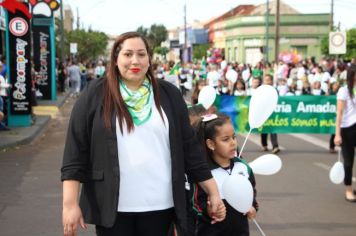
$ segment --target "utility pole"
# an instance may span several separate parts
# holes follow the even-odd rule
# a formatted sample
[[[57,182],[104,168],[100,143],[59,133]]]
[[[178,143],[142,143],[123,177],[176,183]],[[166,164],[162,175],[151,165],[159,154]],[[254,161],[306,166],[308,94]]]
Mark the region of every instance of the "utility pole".
[[[188,55],[187,40],[187,27],[186,10],[186,4],[185,2],[184,9],[184,41],[183,58],[183,62],[186,62],[187,60]]]
[[[64,17],[63,10],[64,12],[63,5],[63,0],[61,0],[60,3],[60,26],[61,34],[60,38],[61,50],[61,59],[62,63],[65,63],[64,45]]]
[[[276,6],[275,23],[275,62],[278,63],[279,47],[280,28],[280,0],[276,0]]]
[[[331,5],[330,20],[330,31],[333,31],[333,22],[334,8],[334,0],[331,0]]]
[[[80,27],[80,23],[79,10],[77,6],[77,29],[78,31]]]
[[[265,33],[265,40],[266,38],[265,47],[265,62],[268,63],[269,61],[269,48],[268,44],[269,38],[269,0],[267,0],[266,3],[266,16]]]

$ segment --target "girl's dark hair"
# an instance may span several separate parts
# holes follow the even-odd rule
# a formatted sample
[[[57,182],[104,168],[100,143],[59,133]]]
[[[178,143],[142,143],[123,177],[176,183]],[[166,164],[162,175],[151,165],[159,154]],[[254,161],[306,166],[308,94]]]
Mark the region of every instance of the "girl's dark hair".
[[[161,112],[160,106],[158,88],[158,82],[154,78],[152,67],[152,53],[150,49],[148,41],[142,36],[136,32],[128,32],[120,35],[116,40],[112,48],[110,59],[110,63],[108,67],[107,67],[104,90],[103,113],[103,117],[105,128],[112,129],[111,119],[114,111],[117,114],[119,122],[120,127],[120,131],[123,132],[123,122],[125,121],[127,127],[127,131],[130,132],[134,129],[134,125],[133,120],[128,110],[120,93],[119,86],[119,80],[121,79],[121,75],[116,63],[120,51],[125,40],[135,38],[139,38],[143,41],[148,54],[149,60],[149,67],[146,76],[149,80],[152,86],[154,95],[154,100],[155,104],[158,109],[162,119],[163,119],[162,110]]]
[[[347,86],[351,99],[355,98],[354,97],[353,90],[355,81],[356,73],[356,65],[352,65],[348,68],[347,73]]]
[[[203,86],[207,83],[202,79],[201,79],[197,81],[195,85],[194,90],[192,94],[191,99],[192,105],[194,105],[198,103],[199,91],[200,93],[199,86],[201,85]]]
[[[200,142],[203,146],[209,161],[213,160],[212,159],[212,151],[208,148],[206,144],[206,140],[209,139],[213,140],[216,136],[217,131],[217,127],[220,127],[227,123],[231,121],[229,117],[227,115],[223,114],[218,114],[218,118],[208,121],[203,121],[202,117],[195,127],[198,138]]]

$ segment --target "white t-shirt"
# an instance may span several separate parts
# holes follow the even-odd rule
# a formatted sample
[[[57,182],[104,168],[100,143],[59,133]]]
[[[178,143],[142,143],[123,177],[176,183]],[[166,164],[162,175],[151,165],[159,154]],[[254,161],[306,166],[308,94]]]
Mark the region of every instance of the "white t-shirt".
[[[214,87],[218,86],[218,80],[219,80],[221,76],[220,75],[217,71],[209,71],[207,75],[208,85]]]
[[[349,127],[356,123],[356,98],[355,94],[352,100],[351,98],[348,89],[346,86],[340,88],[337,94],[337,100],[343,100],[345,103],[342,119],[340,127],[343,128]]]
[[[172,181],[172,170],[170,153],[169,134],[169,125],[168,120],[163,110],[164,124],[163,122],[155,105],[154,105],[150,119],[146,122],[138,126],[135,125],[134,131],[128,134],[126,129],[126,125],[123,126],[123,134],[121,134],[117,118],[116,120],[116,127],[118,151],[118,155],[120,170],[120,180],[118,206],[117,212],[144,212],[168,209],[174,206],[173,200]]]

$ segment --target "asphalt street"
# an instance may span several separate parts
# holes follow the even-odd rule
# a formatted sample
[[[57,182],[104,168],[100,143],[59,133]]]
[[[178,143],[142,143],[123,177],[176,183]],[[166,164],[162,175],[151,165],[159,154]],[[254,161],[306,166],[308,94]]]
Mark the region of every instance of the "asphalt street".
[[[337,160],[337,155],[328,153],[328,135],[296,135],[284,134],[278,136],[282,151],[278,154],[282,160],[283,166],[278,174],[271,176],[256,176],[257,183],[258,199],[260,205],[257,220],[266,235],[281,236],[336,236],[356,236],[356,203],[346,202],[344,198],[344,185],[333,185],[329,179],[329,169]],[[62,196],[60,177],[60,169],[66,132],[70,113],[74,100],[70,97],[64,105],[50,121],[46,130],[35,140],[29,144],[8,149],[0,150],[0,204],[0,236],[39,235],[49,236],[56,235],[62,235],[61,214]],[[260,150],[259,135],[252,134],[248,140],[243,155],[247,161],[251,161],[263,154]],[[251,236],[261,235],[254,224],[250,222]],[[94,235],[93,226],[85,231],[81,230],[79,235]],[[243,134],[238,136],[239,145],[242,145],[244,138]]]

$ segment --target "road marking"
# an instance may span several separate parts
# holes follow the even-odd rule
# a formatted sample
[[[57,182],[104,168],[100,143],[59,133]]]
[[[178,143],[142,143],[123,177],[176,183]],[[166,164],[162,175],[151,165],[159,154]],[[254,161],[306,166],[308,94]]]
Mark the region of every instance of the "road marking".
[[[331,167],[323,163],[318,162],[314,162],[314,165],[323,169],[329,172],[331,168]],[[356,178],[354,177],[352,177],[352,181],[355,182],[356,182]]]
[[[303,134],[287,134],[289,135],[296,138],[301,139],[301,140],[309,142],[324,149],[329,150],[329,142],[324,141],[309,135]]]
[[[36,115],[48,115],[52,117],[52,118],[56,118],[56,116],[59,110],[57,106],[34,106],[33,108],[32,106],[33,112]]]
[[[327,171],[330,171],[331,167],[323,163],[317,162],[316,162],[313,164]]]
[[[248,141],[250,141],[257,145],[257,146],[261,147],[261,141],[260,134],[252,134],[254,133],[250,134]],[[279,145],[279,149],[281,150],[285,150],[286,148],[282,146]],[[247,134],[243,133],[245,134],[238,134],[240,135],[245,139],[247,135]],[[268,134],[268,136],[268,142],[270,142],[269,140],[270,138]],[[243,140],[241,144],[239,145],[243,145],[242,144],[244,140]]]

